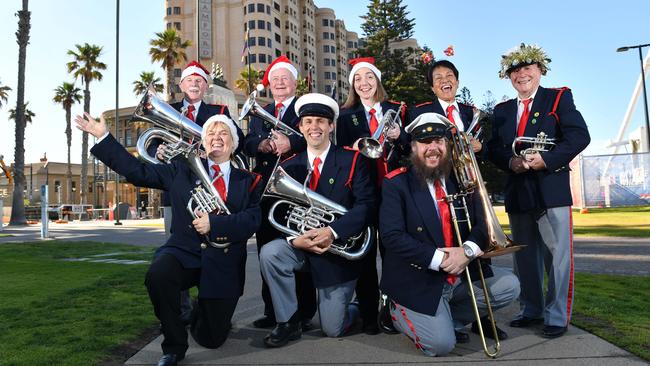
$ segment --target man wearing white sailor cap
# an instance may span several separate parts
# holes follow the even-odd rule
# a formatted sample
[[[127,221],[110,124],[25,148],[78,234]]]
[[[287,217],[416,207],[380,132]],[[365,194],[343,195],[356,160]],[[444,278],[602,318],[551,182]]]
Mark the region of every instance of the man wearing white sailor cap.
[[[459,187],[452,173],[451,149],[449,139],[452,133],[456,133],[454,125],[444,116],[434,113],[423,113],[404,129],[411,135],[411,167],[397,169],[386,175],[383,184],[379,231],[385,250],[382,269],[381,290],[390,297],[389,308],[394,327],[413,341],[418,349],[430,356],[444,355],[450,352],[457,342],[456,328],[458,323],[463,326],[476,320],[468,293],[468,286],[464,272],[468,267],[474,281],[479,278],[476,258],[480,257],[488,244],[487,231],[480,199],[476,193],[465,196],[472,228],[465,224],[468,215],[462,210],[455,210],[458,220],[458,233],[453,228],[451,207],[446,197],[459,193]],[[498,309],[509,304],[518,296],[519,286],[516,276],[507,270],[491,267],[483,260],[479,262],[485,275],[493,309]],[[480,314],[486,316],[485,297],[479,283],[474,282],[473,286]],[[486,322],[482,325],[486,335],[492,333]],[[463,207],[456,198],[453,202],[456,208]],[[457,234],[462,239],[462,246],[458,246]],[[505,333],[498,329],[501,338]]]
[[[260,254],[260,264],[263,275],[269,286],[277,324],[271,333],[265,337],[264,342],[269,347],[280,347],[301,337],[300,316],[295,291],[294,271],[310,271],[318,294],[318,307],[321,330],[329,337],[339,337],[345,334],[358,317],[358,307],[350,304],[361,268],[359,261],[349,260],[328,251],[333,242],[345,242],[350,238],[366,230],[376,208],[373,185],[369,177],[367,163],[359,152],[335,146],[330,139],[339,110],[336,101],[325,95],[313,93],[304,95],[297,100],[295,110],[300,119],[299,128],[307,143],[307,150],[292,156],[281,163],[282,168],[297,182],[306,182],[309,189],[346,208],[347,212],[324,227],[309,230],[299,236],[278,238],[264,245]]]

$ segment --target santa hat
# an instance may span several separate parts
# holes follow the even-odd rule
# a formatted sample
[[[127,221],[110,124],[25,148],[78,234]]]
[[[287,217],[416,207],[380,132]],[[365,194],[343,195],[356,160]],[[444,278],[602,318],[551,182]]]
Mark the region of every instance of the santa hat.
[[[192,75],[197,75],[203,77],[208,84],[210,79],[209,76],[209,71],[202,65],[198,62],[194,60],[189,63],[182,72],[181,77],[181,81],[186,77]]]
[[[213,123],[220,122],[224,123],[230,130],[233,142],[233,151],[237,150],[238,145],[239,141],[238,131],[236,126],[232,119],[227,116],[223,114],[216,114],[211,117],[206,121],[202,127],[201,136],[203,141],[205,139],[207,132],[210,128]]]
[[[269,79],[271,76],[272,72],[277,70],[283,68],[287,69],[293,76],[296,80],[298,77],[298,72],[296,68],[286,56],[282,55],[274,60],[268,67],[265,73],[261,84],[266,88],[269,84]]]
[[[374,64],[375,61],[373,57],[365,57],[363,58],[357,58],[349,60],[349,64],[352,65],[352,68],[349,75],[349,81],[350,85],[353,85],[354,76],[356,72],[365,67],[370,69],[381,82],[381,73],[377,67]]]

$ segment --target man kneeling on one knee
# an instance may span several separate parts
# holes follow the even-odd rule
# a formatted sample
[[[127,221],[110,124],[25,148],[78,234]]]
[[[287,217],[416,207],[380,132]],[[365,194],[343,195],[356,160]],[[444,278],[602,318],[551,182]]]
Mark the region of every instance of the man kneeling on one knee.
[[[488,241],[483,209],[477,192],[465,196],[468,208],[466,213],[458,208],[463,206],[457,197],[453,201],[458,221],[458,232],[453,229],[451,205],[445,198],[459,192],[460,188],[454,177],[450,175],[452,165],[449,141],[452,125],[446,117],[433,113],[423,113],[405,128],[412,138],[411,167],[398,169],[388,174],[384,180],[380,217],[380,235],[385,248],[381,284],[382,292],[389,296],[391,317],[396,330],[408,336],[424,354],[432,356],[448,354],[460,342],[467,341],[469,336],[459,331],[466,325],[476,320],[464,271],[469,268],[486,337],[493,336],[486,315],[485,295],[480,287],[477,262],[482,266],[489,292],[492,309],[499,309],[511,303],[519,294],[519,282],[512,272],[487,265],[487,260],[474,260],[482,255]],[[467,215],[472,224],[470,231],[465,221]],[[500,339],[508,336],[497,328]],[[458,246],[458,234],[463,244]]]
[[[318,292],[318,310],[322,330],[329,337],[343,336],[359,315],[357,305],[350,305],[361,267],[358,261],[349,260],[330,251],[332,243],[343,243],[367,229],[372,213],[376,209],[373,188],[368,173],[368,162],[357,152],[338,147],[329,141],[338,113],[338,104],[328,96],[313,93],[302,96],[295,104],[295,109],[300,118],[299,127],[307,142],[307,150],[289,158],[279,165],[301,186],[307,180],[306,194],[316,193],[328,200],[347,209],[347,213],[337,216],[331,223],[319,228],[308,230],[298,236],[276,239],[263,246],[260,255],[260,262],[262,273],[270,289],[277,325],[263,340],[268,347],[278,347],[286,345],[289,340],[295,340],[302,337],[295,290],[295,271],[311,271],[314,284]],[[270,213],[277,217],[283,218],[284,214]]]

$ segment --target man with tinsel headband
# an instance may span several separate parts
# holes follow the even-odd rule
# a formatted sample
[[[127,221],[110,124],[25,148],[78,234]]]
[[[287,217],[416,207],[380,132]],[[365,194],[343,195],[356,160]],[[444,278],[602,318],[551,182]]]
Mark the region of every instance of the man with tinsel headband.
[[[509,324],[513,327],[528,327],[535,324],[544,324],[542,335],[548,338],[559,337],[565,333],[571,318],[574,285],[573,278],[573,233],[571,208],[572,202],[569,177],[569,163],[591,142],[586,123],[574,103],[570,88],[545,88],[540,86],[541,76],[547,73],[551,60],[539,46],[522,44],[502,56],[499,76],[510,80],[518,96],[495,106],[492,138],[488,144],[489,159],[508,174],[505,190],[505,204],[509,217],[514,243],[527,246],[515,254],[514,268],[521,282],[520,313]],[[545,139],[554,143],[545,145],[543,150],[530,148]],[[548,275],[548,286],[545,294],[543,287],[545,267]]]

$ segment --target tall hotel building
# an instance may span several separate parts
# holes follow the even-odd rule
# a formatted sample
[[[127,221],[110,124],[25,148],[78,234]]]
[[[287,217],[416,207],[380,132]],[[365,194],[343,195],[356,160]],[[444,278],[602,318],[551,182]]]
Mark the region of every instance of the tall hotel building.
[[[338,102],[344,101],[349,89],[348,81],[348,58],[355,57],[358,46],[358,34],[346,31],[344,20],[337,19],[333,9],[316,7],[313,0],[165,0],[166,14],[164,18],[167,28],[175,28],[180,34],[182,39],[190,40],[193,45],[186,50],[189,59],[197,59],[209,69],[213,63],[221,65],[228,88],[234,91],[239,102],[244,100],[243,92],[234,87],[236,80],[240,78],[240,72],[250,64],[251,68],[261,71],[266,70],[270,62],[280,55],[285,55],[293,62],[302,78],[307,78],[310,68],[314,91],[330,94],[335,86]],[[248,53],[243,53],[245,32],[249,32]],[[177,84],[183,65],[176,65],[174,74]]]

